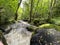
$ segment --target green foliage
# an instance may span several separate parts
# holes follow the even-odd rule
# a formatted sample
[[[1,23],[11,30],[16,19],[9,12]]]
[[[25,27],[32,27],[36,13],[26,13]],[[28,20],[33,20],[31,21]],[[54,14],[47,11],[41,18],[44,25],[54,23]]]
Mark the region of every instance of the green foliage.
[[[60,25],[60,17],[55,17],[51,19],[50,22],[53,24]]]
[[[45,24],[43,23],[48,23],[51,22],[49,23],[59,24],[60,26],[60,21],[59,20],[60,18],[57,17],[60,17],[60,12],[59,14],[60,10],[60,5],[59,7],[60,3],[60,0],[33,0],[33,4],[32,7],[33,5],[32,13],[32,17],[31,15],[32,21],[31,23],[36,25]],[[23,12],[21,17],[23,17],[20,19],[25,20],[29,20],[30,16],[30,12],[31,2],[30,1],[32,0],[28,0],[24,2]],[[57,20],[57,21],[56,22],[56,20]]]
[[[31,18],[32,22],[31,23],[35,25],[39,25],[47,23],[51,22],[49,23],[60,25],[60,20],[59,22],[60,17],[59,19],[60,15],[60,0],[33,0],[32,4],[33,2],[32,7],[33,7],[31,12],[32,14],[31,13]],[[7,1],[9,0],[4,1],[6,0],[1,0],[0,3],[0,25],[2,23],[9,22],[14,20],[16,11],[18,6],[18,0],[13,0]],[[27,0],[21,3],[23,3],[23,8],[19,7],[21,8],[19,8],[17,14],[18,12],[18,20],[20,20],[20,19],[29,21],[30,17],[31,4],[31,0]],[[7,3],[6,4],[6,2],[7,2]],[[56,20],[57,20],[57,21],[56,22]]]
[[[0,24],[14,20],[15,15],[17,8],[18,4],[18,0],[0,0]]]
[[[23,11],[21,7],[19,8],[17,14],[18,12],[18,20],[22,19],[22,13]]]
[[[44,0],[46,1],[42,0],[38,1],[40,0],[33,0],[33,6],[32,4],[33,7],[32,12],[32,16],[31,17],[33,22],[35,22],[39,21],[41,24],[41,20],[43,22],[42,20],[46,20],[48,18],[48,14],[49,10],[48,11],[49,7],[49,0]],[[30,16],[30,8],[31,10],[30,6],[31,8],[31,4],[30,0],[28,0],[24,2],[23,12],[21,16],[21,19],[24,20],[29,20]],[[38,19],[37,20],[37,21],[34,20]]]
[[[29,13],[30,9],[29,4],[29,0],[27,0],[26,2],[25,0],[23,7],[24,5],[23,10],[21,17],[22,20],[29,20]]]
[[[46,20],[41,20],[43,19],[39,20],[39,18],[36,18],[32,21],[33,25],[39,26],[39,25],[47,23]]]
[[[53,10],[53,17],[60,17],[60,0],[57,0],[54,6],[53,7],[52,12]]]

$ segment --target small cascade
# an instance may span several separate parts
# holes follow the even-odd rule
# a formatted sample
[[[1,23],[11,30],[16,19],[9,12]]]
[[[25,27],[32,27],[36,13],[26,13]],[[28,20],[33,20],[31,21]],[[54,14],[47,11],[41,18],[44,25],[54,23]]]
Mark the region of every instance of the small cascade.
[[[7,41],[8,45],[30,45],[30,40],[32,33],[33,32],[30,32],[25,28],[31,25],[29,24],[28,23],[21,20],[16,23],[11,25],[12,29],[10,32],[11,33],[9,33],[5,35],[4,35]]]

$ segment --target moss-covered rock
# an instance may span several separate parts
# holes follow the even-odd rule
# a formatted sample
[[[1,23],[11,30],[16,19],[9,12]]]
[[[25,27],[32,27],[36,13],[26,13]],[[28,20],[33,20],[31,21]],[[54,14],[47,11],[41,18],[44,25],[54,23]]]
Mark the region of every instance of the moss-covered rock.
[[[38,29],[40,30],[36,30],[35,34],[33,34],[30,41],[30,45],[60,45],[60,40],[57,40],[56,36],[57,38],[56,34],[57,36],[57,31],[54,29]],[[60,35],[59,34],[59,36],[60,36]],[[58,41],[59,41],[59,42],[58,43]]]
[[[30,26],[26,28],[30,31],[34,31],[33,32],[39,29],[44,29],[44,28],[48,29],[53,28],[57,30],[58,31],[60,31],[60,26],[52,24],[43,24],[37,27],[38,26]]]
[[[0,29],[0,42],[1,40],[4,45],[8,45],[4,36],[3,35],[2,31]]]
[[[60,26],[52,24],[42,24],[44,25],[40,25],[39,28],[48,28],[46,29],[50,28],[48,29],[53,28],[57,30],[60,31]]]

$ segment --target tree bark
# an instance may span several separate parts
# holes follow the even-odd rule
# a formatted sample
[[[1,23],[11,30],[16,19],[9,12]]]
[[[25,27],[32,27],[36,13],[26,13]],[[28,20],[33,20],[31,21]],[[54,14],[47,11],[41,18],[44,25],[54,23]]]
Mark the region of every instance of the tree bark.
[[[18,3],[18,5],[15,15],[15,20],[17,21],[18,16],[17,12],[19,8],[22,1],[23,0],[19,0],[21,1]]]
[[[31,0],[30,12],[30,23],[32,20],[32,16],[33,4],[33,0]]]

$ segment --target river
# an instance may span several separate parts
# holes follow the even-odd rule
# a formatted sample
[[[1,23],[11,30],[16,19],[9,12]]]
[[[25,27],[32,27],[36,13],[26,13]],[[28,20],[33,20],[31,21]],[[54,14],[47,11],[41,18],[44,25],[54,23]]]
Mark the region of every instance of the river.
[[[9,26],[13,27],[12,28],[12,29],[9,34],[4,35],[7,41],[8,45],[30,45],[30,39],[32,34],[33,33],[29,31],[25,28],[31,25],[29,24],[28,23],[21,20],[20,21]]]

